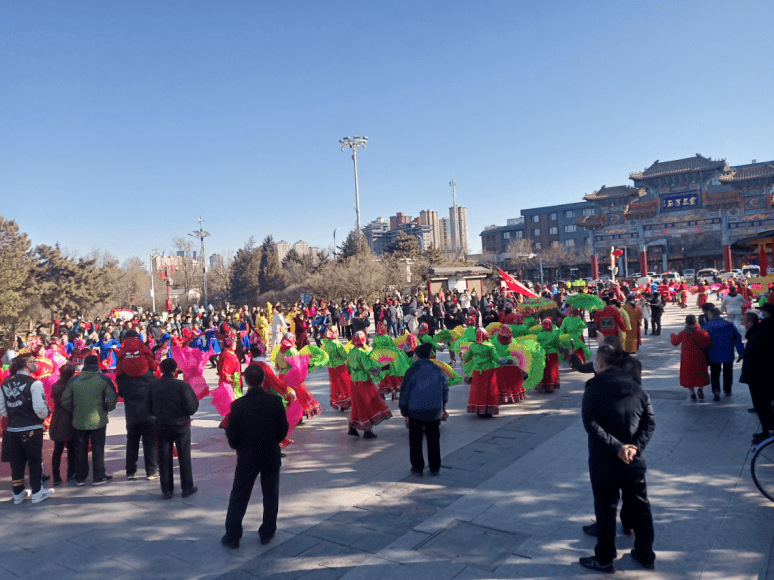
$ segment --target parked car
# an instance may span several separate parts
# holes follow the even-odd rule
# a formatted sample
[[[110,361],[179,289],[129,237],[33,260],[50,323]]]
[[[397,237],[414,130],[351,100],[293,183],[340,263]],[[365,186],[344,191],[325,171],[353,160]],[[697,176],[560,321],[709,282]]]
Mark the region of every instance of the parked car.
[[[750,266],[745,266],[741,268],[743,275],[748,278],[752,278],[760,276],[760,267],[757,265],[748,265]]]
[[[709,283],[712,284],[716,282],[720,279],[720,274],[718,270],[713,268],[706,268],[698,271],[695,276],[696,280],[705,280]]]
[[[684,279],[687,283],[692,284],[695,282],[695,273],[696,273],[695,269],[685,269],[682,274]]]
[[[650,276],[643,276],[639,277],[635,280],[635,284],[637,287],[642,286],[649,286],[653,283],[654,278]]]
[[[661,275],[663,284],[668,284],[672,282],[676,282],[678,283],[682,281],[682,276],[677,272],[665,272]]]

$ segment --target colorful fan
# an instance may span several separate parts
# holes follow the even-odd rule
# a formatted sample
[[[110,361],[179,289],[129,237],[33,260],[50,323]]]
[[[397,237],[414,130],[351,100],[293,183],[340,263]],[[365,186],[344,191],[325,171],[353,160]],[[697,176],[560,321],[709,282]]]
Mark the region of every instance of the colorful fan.
[[[495,334],[499,329],[502,325],[502,323],[498,322],[493,322],[486,326],[486,330],[489,334],[491,336]]]
[[[511,342],[509,345],[509,350],[515,364],[526,373],[529,373],[532,366],[532,354],[528,348],[524,344],[517,342]]]
[[[463,381],[462,377],[449,365],[441,361],[434,359],[430,359],[438,366],[439,366],[446,376],[448,385],[451,386],[459,384]]]
[[[458,339],[462,337],[465,331],[465,327],[461,325],[460,325],[451,330],[452,340],[453,341]]]
[[[574,308],[592,311],[593,310],[601,309],[605,307],[605,303],[597,296],[590,294],[583,293],[567,297],[566,302],[568,304]]]
[[[539,311],[558,307],[557,306],[555,301],[547,298],[538,297],[536,298],[530,298],[523,301],[516,307],[521,311]]]
[[[475,342],[476,338],[476,330],[475,326],[468,326],[465,330],[463,334],[465,341],[474,342]]]
[[[277,358],[279,354],[280,349],[280,345],[278,344],[272,349],[270,357],[271,362],[276,365],[277,363]]]
[[[573,341],[572,337],[568,334],[560,334],[559,337],[559,343],[560,347],[568,349],[572,349]]]
[[[537,336],[536,334],[532,333],[531,334],[527,334],[523,336],[519,337],[516,337],[512,340],[516,341],[523,342],[530,340],[536,340]]]
[[[699,290],[697,286],[694,285],[689,288],[689,292],[695,294],[696,292],[697,294]]]
[[[385,348],[377,348],[371,351],[369,355],[372,360],[383,366],[389,365],[393,363],[397,360],[399,356],[399,352],[397,351]]]
[[[305,380],[308,374],[309,367],[310,355],[299,355],[301,354],[287,357],[285,359],[290,365],[290,369],[283,378],[284,382],[289,386],[294,389]]]
[[[543,330],[541,325],[536,325],[532,326],[529,328],[529,332],[536,335]]]
[[[404,334],[393,339],[394,344],[398,348],[403,348],[407,339],[409,335],[409,331],[405,331]]]
[[[473,342],[467,341],[462,341],[459,345],[459,351],[461,355],[462,355],[466,354],[469,350],[472,343]]]
[[[310,355],[309,365],[310,369],[314,369],[327,366],[329,362],[329,356],[325,350],[313,345],[306,345],[299,351],[299,355]]]
[[[525,379],[524,386],[525,390],[529,390],[537,386],[543,378],[545,366],[546,358],[545,352],[541,345],[535,340],[526,340],[517,344],[528,352],[531,358],[529,370],[523,369],[529,376]],[[517,357],[512,351],[511,353],[515,361]]]
[[[453,338],[452,339],[451,331],[447,329],[437,333],[432,338],[438,343],[448,343],[452,342]]]

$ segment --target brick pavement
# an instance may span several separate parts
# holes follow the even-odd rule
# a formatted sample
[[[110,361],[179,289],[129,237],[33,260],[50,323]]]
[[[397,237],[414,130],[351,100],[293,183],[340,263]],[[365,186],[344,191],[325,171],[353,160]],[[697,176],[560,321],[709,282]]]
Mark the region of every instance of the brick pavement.
[[[586,436],[578,416],[585,376],[562,369],[562,389],[555,395],[534,394],[490,421],[466,415],[467,386],[452,387],[449,421],[442,426],[443,469],[439,478],[409,476],[406,431],[393,403],[394,418],[377,427],[378,439],[367,441],[346,436],[346,415],[329,410],[294,431],[295,442],[283,464],[279,529],[275,541],[264,547],[257,540],[261,504],[250,504],[241,548],[233,553],[219,546],[235,459],[217,425],[219,418],[206,400],[194,421],[194,471],[199,493],[186,499],[161,500],[158,481],[125,481],[122,475],[124,434],[121,409],[111,413],[107,455],[108,470],[117,475],[113,483],[102,487],[59,487],[53,499],[38,505],[0,502],[0,579],[51,576],[62,578],[373,578],[508,578],[593,577],[577,564],[578,556],[591,554],[595,542],[579,529],[594,518],[587,468]],[[668,307],[662,337],[644,337],[643,361],[645,386],[652,393],[658,430],[647,450],[649,488],[656,529],[657,572],[639,571],[628,555],[633,540],[619,537],[618,576],[668,578],[774,578],[771,544],[774,533],[773,505],[758,494],[749,477],[749,435],[756,429],[756,419],[745,411],[751,402],[745,386],[736,385],[734,396],[717,403],[691,404],[676,381],[678,353],[669,343],[669,332],[679,326],[686,311]],[[321,401],[326,402],[327,376],[317,372],[307,384]],[[8,474],[0,471],[0,493],[10,498]]]

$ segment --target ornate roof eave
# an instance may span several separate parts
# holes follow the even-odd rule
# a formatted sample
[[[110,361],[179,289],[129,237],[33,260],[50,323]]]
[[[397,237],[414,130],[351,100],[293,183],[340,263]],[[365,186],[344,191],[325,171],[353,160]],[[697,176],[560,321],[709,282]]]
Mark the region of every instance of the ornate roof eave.
[[[575,221],[575,224],[581,227],[592,230],[596,230],[603,229],[607,223],[605,216],[601,214],[596,214],[589,216],[585,216]]]
[[[649,167],[641,172],[630,173],[629,178],[634,181],[648,181],[676,176],[718,171],[725,172],[731,171],[724,159],[713,160],[712,158],[706,158],[699,154],[697,154],[693,157],[664,162],[657,160]]]
[[[774,165],[767,163],[763,163],[757,166],[747,167],[740,169],[731,167],[729,172],[718,177],[719,181],[724,184],[731,185],[741,185],[742,183],[749,182],[759,181],[763,183],[774,181]]]
[[[632,187],[627,185],[608,188],[604,185],[599,189],[590,194],[586,194],[583,199],[587,201],[598,202],[610,202],[616,200],[620,200],[621,205],[625,204],[632,198],[639,198],[648,194],[644,189]]]

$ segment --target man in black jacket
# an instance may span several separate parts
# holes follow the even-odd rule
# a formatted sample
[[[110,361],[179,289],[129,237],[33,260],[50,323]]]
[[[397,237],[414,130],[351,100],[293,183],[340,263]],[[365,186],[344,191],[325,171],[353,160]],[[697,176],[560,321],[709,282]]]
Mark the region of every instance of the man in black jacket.
[[[582,418],[588,437],[590,476],[594,498],[598,540],[594,556],[581,558],[581,565],[590,569],[610,573],[615,572],[615,522],[620,490],[635,536],[635,546],[631,553],[632,558],[647,569],[653,569],[655,557],[652,547],[654,536],[653,523],[645,480],[646,466],[642,454],[655,429],[655,419],[649,395],[622,370],[625,352],[613,345],[604,344],[598,349],[595,361],[597,375],[587,382],[582,403]]]
[[[159,450],[159,468],[161,489],[165,500],[171,499],[174,492],[172,444],[176,446],[180,470],[180,476],[183,499],[199,491],[193,482],[191,455],[191,438],[190,417],[195,414],[199,406],[199,401],[192,387],[185,381],[176,379],[177,363],[173,358],[166,358],[159,364],[163,377],[153,380],[150,385],[150,397],[151,411],[156,420],[156,427]]]
[[[259,529],[260,542],[265,545],[275,536],[279,497],[279,478],[281,462],[280,442],[286,437],[289,425],[281,398],[263,391],[264,370],[258,365],[249,365],[242,376],[248,388],[246,394],[232,403],[226,433],[230,446],[237,451],[237,462],[225,525],[226,533],[220,542],[228,548],[237,549],[243,532],[242,523],[256,478],[260,474],[263,499],[263,522]]]
[[[771,385],[771,369],[769,363],[774,343],[774,318],[770,317],[774,310],[774,306],[767,303],[763,305],[767,311],[767,317],[759,322],[758,316],[753,312],[747,312],[742,317],[742,323],[746,330],[746,343],[739,382],[748,384],[754,408],[760,420],[762,428],[760,432],[753,435],[753,441],[756,445],[774,434],[774,410],[772,410],[772,399],[774,399],[774,390]]]
[[[150,411],[150,384],[156,378],[152,372],[148,371],[143,375],[136,377],[125,374],[116,375],[116,381],[119,396],[123,397],[127,435],[126,452],[126,469],[127,479],[132,480],[136,477],[140,440],[142,440],[144,464],[147,479],[152,480],[158,478],[158,459],[156,445],[156,433],[155,420]],[[128,333],[127,337],[135,337],[140,336],[133,330]]]

